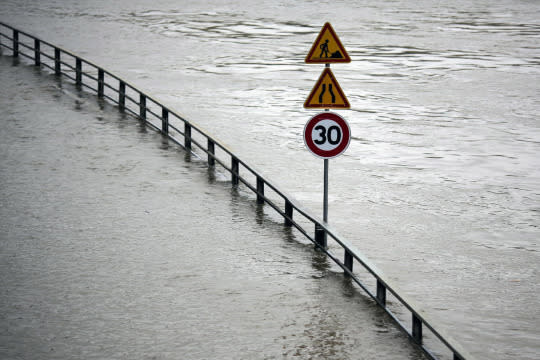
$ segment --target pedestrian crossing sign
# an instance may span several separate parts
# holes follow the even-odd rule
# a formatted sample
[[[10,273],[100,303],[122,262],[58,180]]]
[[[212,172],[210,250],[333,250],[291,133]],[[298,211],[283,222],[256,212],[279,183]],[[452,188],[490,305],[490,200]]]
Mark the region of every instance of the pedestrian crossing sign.
[[[347,52],[329,22],[326,22],[311,48],[305,60],[306,63],[349,63],[351,60]]]
[[[317,108],[332,109],[330,108],[347,109],[351,108],[349,102],[329,67],[325,68],[322,73],[305,102],[304,103],[304,108]]]

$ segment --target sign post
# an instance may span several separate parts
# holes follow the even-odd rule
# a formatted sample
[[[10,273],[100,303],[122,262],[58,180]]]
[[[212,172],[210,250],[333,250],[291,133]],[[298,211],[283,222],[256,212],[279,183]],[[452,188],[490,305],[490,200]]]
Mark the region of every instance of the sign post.
[[[324,180],[323,201],[323,220],[326,224],[328,221],[328,179],[329,165],[329,161],[328,159],[324,159]]]
[[[351,132],[348,123],[339,115],[328,111],[331,109],[349,109],[350,105],[337,80],[330,69],[330,63],[347,63],[352,61],[331,25],[327,21],[321,30],[305,59],[305,63],[324,63],[325,67],[318,80],[304,103],[304,108],[314,108],[325,109],[325,112],[314,116],[306,123],[304,130],[304,141],[307,148],[316,156],[324,159],[323,222],[328,224],[328,183],[329,159],[338,156],[346,150],[350,142]],[[315,240],[320,247],[327,249],[327,238],[325,230],[315,227]]]
[[[304,128],[304,141],[307,148],[316,156],[324,159],[324,182],[323,205],[323,222],[328,223],[328,183],[329,159],[340,155],[348,148],[351,138],[351,133],[350,128],[346,120],[337,114],[332,112],[323,112],[312,117],[306,124]],[[326,248],[326,233],[318,234],[316,229],[316,239],[319,239],[318,243]]]

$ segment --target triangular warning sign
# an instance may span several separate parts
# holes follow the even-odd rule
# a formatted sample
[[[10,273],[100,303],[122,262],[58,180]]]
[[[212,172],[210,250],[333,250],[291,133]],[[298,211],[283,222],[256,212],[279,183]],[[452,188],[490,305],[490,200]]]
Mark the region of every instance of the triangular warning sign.
[[[325,68],[304,104],[304,108],[323,108],[327,109],[334,108],[346,109],[350,108],[350,105],[338,82],[329,68]]]
[[[332,27],[327,21],[321,30],[317,38],[313,44],[305,60],[306,63],[349,63],[351,60],[347,52]]]

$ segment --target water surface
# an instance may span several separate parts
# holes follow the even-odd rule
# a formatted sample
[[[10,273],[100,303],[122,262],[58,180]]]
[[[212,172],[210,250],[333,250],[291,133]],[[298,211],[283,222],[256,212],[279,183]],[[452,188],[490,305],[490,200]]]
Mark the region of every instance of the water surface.
[[[302,62],[323,23],[330,21],[353,60],[350,64],[331,65],[333,70],[353,109],[340,112],[351,124],[353,139],[346,153],[330,163],[330,222],[433,315],[440,324],[480,359],[535,359],[539,353],[540,306],[538,298],[540,168],[539,93],[539,59],[540,5],[533,1],[488,1],[442,3],[434,1],[351,2],[289,2],[213,1],[202,3],[162,1],[104,2],[48,1],[39,3],[6,1],[1,5],[2,19],[77,53],[124,77],[213,133],[240,156],[314,211],[322,212],[322,163],[304,148],[301,129],[314,112],[301,107],[323,68]]]

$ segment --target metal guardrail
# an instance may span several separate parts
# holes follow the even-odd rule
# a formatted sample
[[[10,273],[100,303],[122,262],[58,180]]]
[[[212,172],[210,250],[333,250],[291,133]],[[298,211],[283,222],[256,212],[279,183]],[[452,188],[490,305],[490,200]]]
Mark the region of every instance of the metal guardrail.
[[[13,58],[23,57],[32,60],[35,66],[42,66],[51,70],[58,76],[64,76],[73,81],[79,89],[85,88],[118,106],[120,111],[129,113],[143,121],[148,125],[191,153],[201,152],[207,155],[208,166],[214,168],[217,164],[230,173],[232,186],[237,186],[241,183],[254,193],[258,204],[267,204],[283,217],[285,226],[294,227],[337,264],[351,280],[361,288],[384,310],[422,351],[430,359],[437,359],[445,354],[436,354],[426,346],[427,339],[424,328],[433,335],[428,337],[435,347],[441,348],[456,360],[473,359],[459,344],[434,326],[428,315],[409,299],[399,293],[397,286],[391,284],[389,280],[355,248],[327,224],[311,214],[291,197],[239,158],[222,144],[199,127],[119,77],[71,52],[58,47],[4,23],[0,22],[0,54],[6,49],[11,50]],[[406,309],[410,314],[410,322],[401,321],[393,308]],[[343,259],[336,255],[329,249],[328,240],[332,241],[333,248],[341,248],[344,252]],[[306,222],[314,225],[314,234],[310,233],[295,217],[300,217]],[[360,279],[360,273],[352,271],[355,263],[361,266],[362,276],[372,277],[368,279]],[[269,188],[273,193],[273,198],[265,193]],[[283,205],[278,204],[279,200],[283,201]],[[368,281],[373,283],[370,289]],[[392,301],[386,298],[393,297]]]

